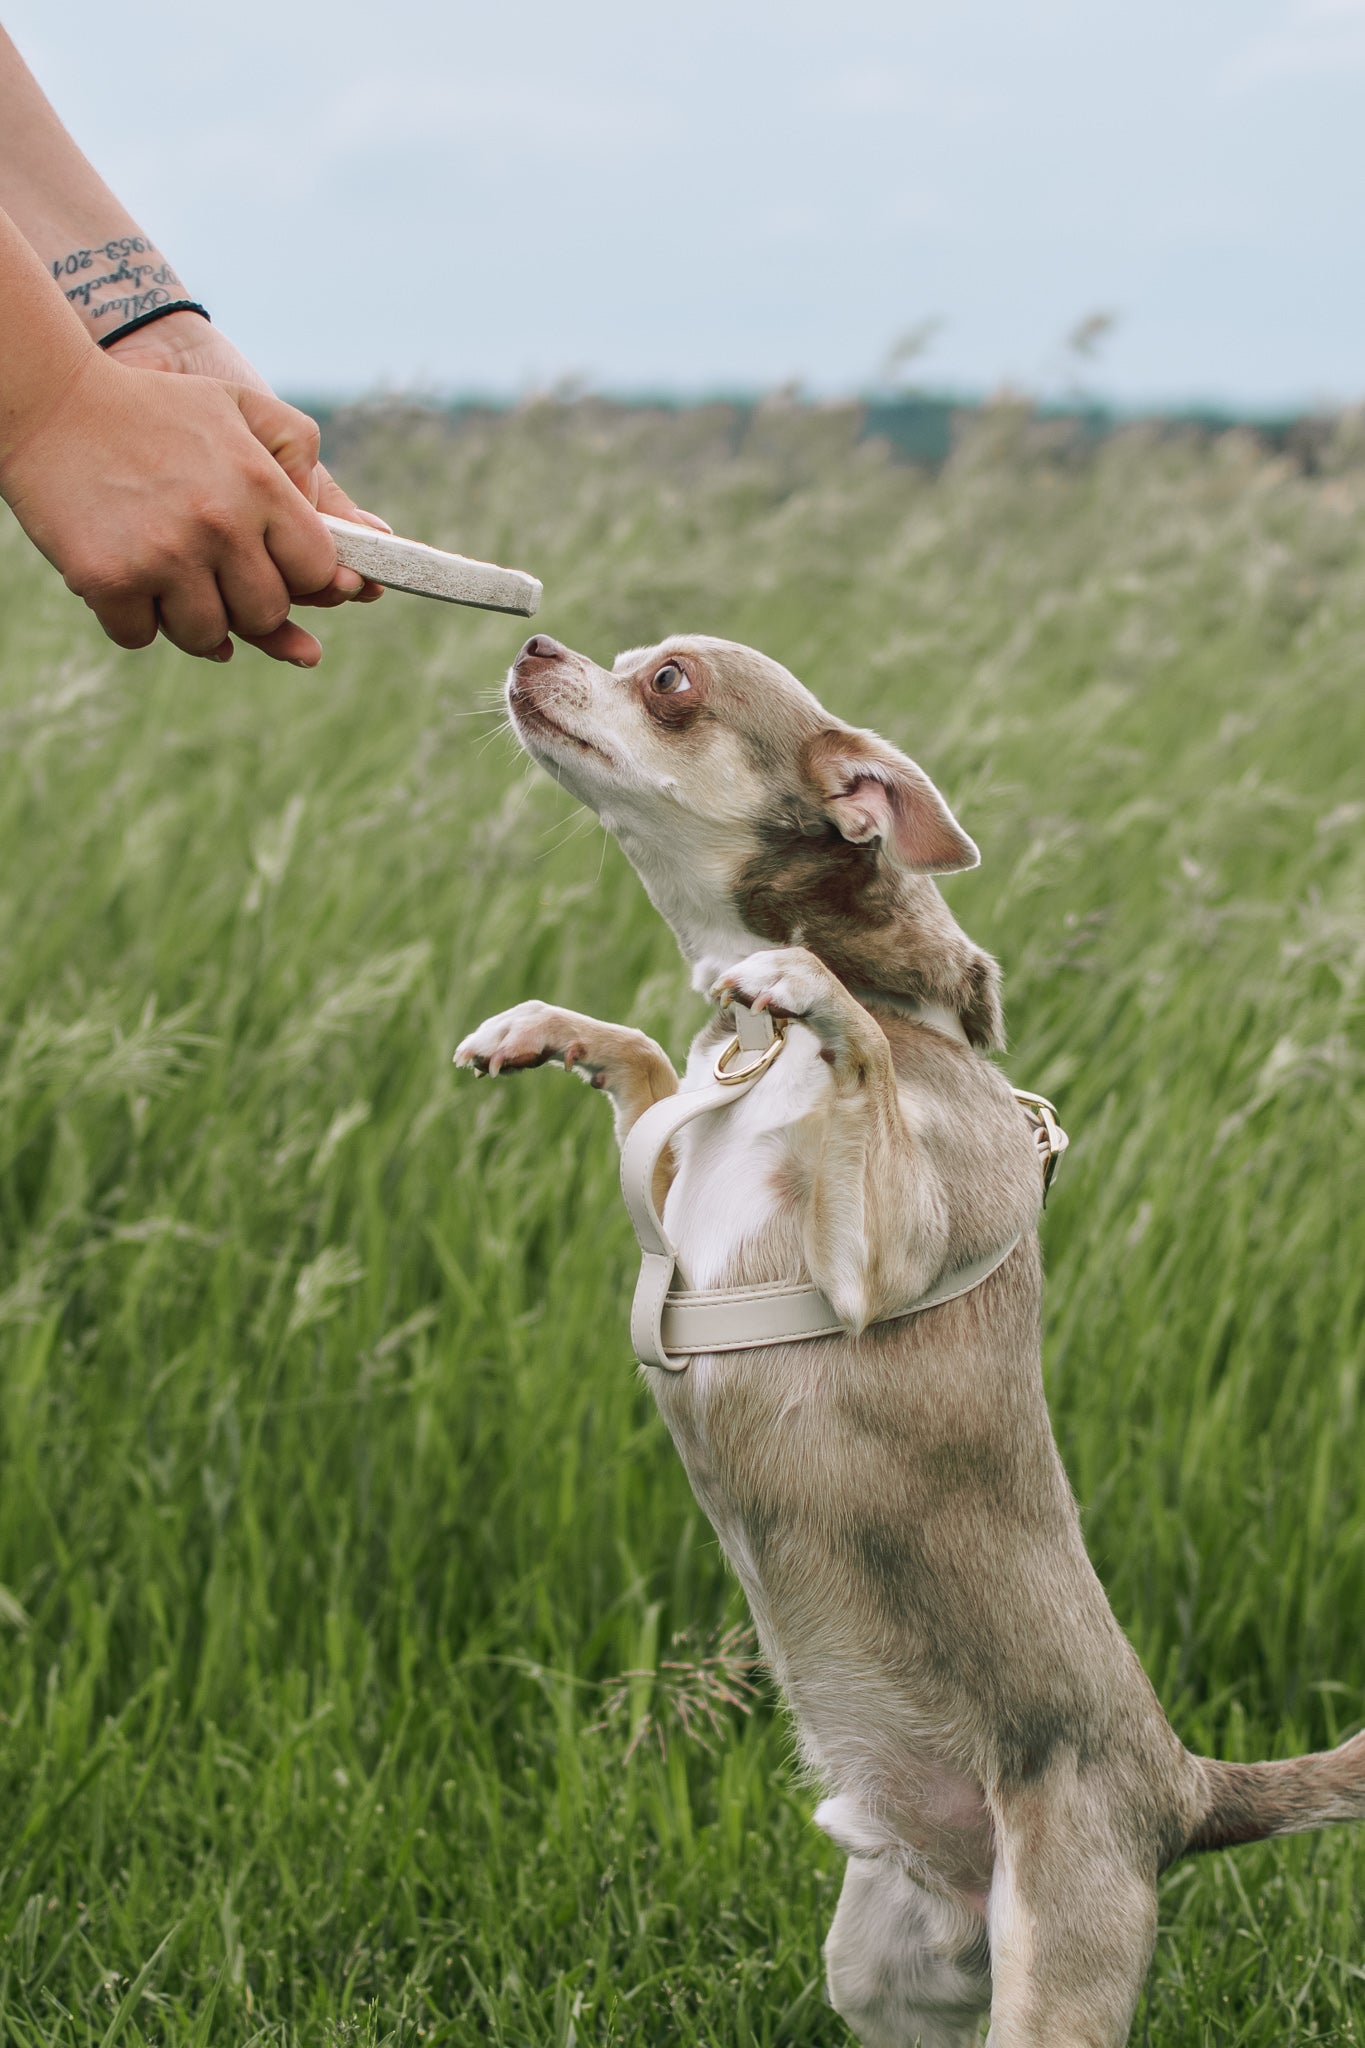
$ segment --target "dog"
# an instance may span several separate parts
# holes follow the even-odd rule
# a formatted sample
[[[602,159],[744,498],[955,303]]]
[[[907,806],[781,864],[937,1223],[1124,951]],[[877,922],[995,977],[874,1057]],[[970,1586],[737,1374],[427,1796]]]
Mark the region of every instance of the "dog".
[[[693,1359],[684,1371],[645,1370],[693,1487],[747,1596],[763,1652],[792,1712],[804,1757],[827,1793],[814,1818],[849,1858],[825,1952],[830,2000],[866,2048],[967,2048],[989,2011],[991,2048],[1110,2048],[1125,2041],[1155,1943],[1157,1876],[1182,1855],[1365,1816],[1365,1733],[1331,1752],[1284,1762],[1229,1765],[1191,1755],[1175,1736],[1090,1564],[1042,1393],[1036,1136],[989,1053],[1003,1044],[999,970],[957,925],[932,878],[976,866],[979,852],[923,769],[880,737],[841,722],[775,660],[723,639],[687,636],[621,655],[610,672],[536,633],[510,667],[505,698],[521,745],[616,836],[716,1010],[693,1044],[681,1084],[666,1054],[643,1033],[532,1000],[488,1020],[461,1042],[456,1063],[492,1075],[558,1061],[607,1094],[621,1142],[651,1105],[709,1082],[732,1000],[786,1021],[784,1056],[740,1102],[692,1121],[674,1140],[655,1194],[692,1288],[810,1280],[834,1307],[837,1335]],[[1018,1239],[982,1284],[921,1314],[895,1314],[949,1272]]]

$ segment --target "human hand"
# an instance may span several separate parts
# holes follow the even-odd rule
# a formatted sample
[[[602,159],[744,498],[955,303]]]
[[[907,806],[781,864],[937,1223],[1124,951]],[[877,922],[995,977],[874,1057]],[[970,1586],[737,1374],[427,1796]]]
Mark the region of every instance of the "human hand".
[[[239,349],[218,328],[193,312],[176,312],[144,326],[110,344],[106,356],[136,367],[215,378],[229,385],[270,393],[271,387]],[[320,461],[315,464],[316,490],[300,484],[319,511],[345,517],[390,533],[393,529],[377,515],[357,507]],[[356,586],[356,571],[339,569],[325,589],[296,601],[313,606],[333,606],[347,601],[372,602],[383,595],[383,586],[368,580]]]
[[[311,668],[322,658],[319,642],[289,618],[290,603],[328,591],[338,577],[334,543],[315,513],[318,436],[314,422],[257,386],[234,386],[200,375],[167,376],[91,349],[82,353],[56,399],[0,462],[0,488],[28,535],[86,602],[115,643],[130,648],[148,645],[159,629],[186,652],[222,661],[231,659],[230,631],[274,658]]]

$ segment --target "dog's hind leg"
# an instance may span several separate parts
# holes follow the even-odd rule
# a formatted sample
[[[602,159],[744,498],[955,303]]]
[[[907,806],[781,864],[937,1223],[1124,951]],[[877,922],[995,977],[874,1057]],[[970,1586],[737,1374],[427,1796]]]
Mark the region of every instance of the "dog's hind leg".
[[[850,1857],[838,1906],[825,1949],[830,2002],[865,2048],[972,2048],[990,2001],[988,1936],[984,1919],[968,1905],[932,1894],[913,1882],[893,1860]]]
[[[618,1141],[622,1142],[645,1109],[677,1092],[677,1074],[661,1048],[639,1030],[604,1022],[531,999],[486,1020],[459,1044],[454,1063],[479,1073],[495,1075],[558,1062],[604,1092],[612,1103]]]
[[[1155,1879],[1121,1843],[1103,1811],[1082,1810],[1080,1801],[1052,1801],[1044,1790],[1022,1810],[997,1816],[997,1855],[988,1908],[993,1996],[987,2048],[1123,2048],[1154,1947],[1157,1917]]]

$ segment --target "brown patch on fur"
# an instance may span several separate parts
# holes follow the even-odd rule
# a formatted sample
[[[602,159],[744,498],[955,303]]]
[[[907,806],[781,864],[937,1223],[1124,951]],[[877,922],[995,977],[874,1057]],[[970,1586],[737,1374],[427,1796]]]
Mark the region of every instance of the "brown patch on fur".
[[[849,989],[887,998],[941,1003],[959,1016],[972,1045],[999,1049],[1004,1038],[997,963],[966,939],[931,880],[893,867],[874,845],[853,844],[811,813],[804,822],[789,815],[768,820],[758,828],[759,850],[737,876],[732,901],[745,926],[770,944],[801,944],[818,956]]]
[[[800,1209],[809,1201],[811,1190],[811,1174],[808,1166],[796,1156],[788,1153],[771,1169],[769,1183],[781,1208]]]

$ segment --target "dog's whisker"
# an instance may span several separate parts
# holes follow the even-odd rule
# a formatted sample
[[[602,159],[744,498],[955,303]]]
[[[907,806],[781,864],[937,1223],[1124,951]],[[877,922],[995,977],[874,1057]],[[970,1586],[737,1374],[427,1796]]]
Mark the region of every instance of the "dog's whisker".
[[[558,830],[560,835],[554,843],[544,849],[537,856],[538,861],[548,859],[561,850],[596,822],[590,814],[572,817],[564,827],[548,827],[545,836]]]
[[[511,738],[515,743],[515,734],[509,721],[503,721],[488,733],[481,736],[476,746],[476,758],[480,758],[494,742],[500,738]]]

